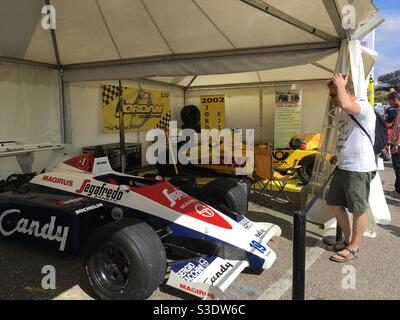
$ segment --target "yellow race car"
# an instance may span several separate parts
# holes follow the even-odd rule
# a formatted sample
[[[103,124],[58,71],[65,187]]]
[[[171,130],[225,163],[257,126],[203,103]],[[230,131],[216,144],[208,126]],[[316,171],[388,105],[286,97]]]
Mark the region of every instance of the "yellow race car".
[[[320,134],[316,134],[314,135],[306,135],[305,140],[295,137],[293,137],[289,143],[289,148],[274,150],[272,154],[272,166],[274,170],[282,174],[296,174],[303,184],[306,184],[310,182],[316,157],[318,153],[318,147],[320,139]]]

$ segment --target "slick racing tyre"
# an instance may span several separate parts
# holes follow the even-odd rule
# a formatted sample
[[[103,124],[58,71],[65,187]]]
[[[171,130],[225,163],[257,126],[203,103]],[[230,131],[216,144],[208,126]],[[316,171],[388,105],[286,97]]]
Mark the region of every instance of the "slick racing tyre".
[[[237,214],[244,215],[247,213],[248,207],[248,193],[247,195],[248,185],[245,183],[240,183],[237,179],[231,178],[219,178],[212,181],[200,188],[197,194],[198,199],[224,213],[236,221]]]
[[[164,279],[166,268],[166,257],[164,248],[156,232],[146,223],[133,219],[127,219],[107,224],[100,228],[94,233],[85,250],[84,267],[90,284],[96,295],[102,299],[111,300],[140,300],[148,298],[157,288],[161,284]]]
[[[181,128],[183,129],[181,130],[187,129],[191,129],[195,131],[197,133],[201,133],[201,127],[200,123],[197,123],[193,124],[183,124]]]
[[[301,167],[297,169],[297,174],[302,182],[303,184],[307,184],[311,181],[314,164],[316,157],[315,155],[310,155],[308,156],[303,158],[299,163]]]
[[[181,111],[181,118],[183,123],[187,125],[196,124],[200,121],[200,112],[198,108],[196,106],[192,105],[187,105],[186,107],[185,105]]]

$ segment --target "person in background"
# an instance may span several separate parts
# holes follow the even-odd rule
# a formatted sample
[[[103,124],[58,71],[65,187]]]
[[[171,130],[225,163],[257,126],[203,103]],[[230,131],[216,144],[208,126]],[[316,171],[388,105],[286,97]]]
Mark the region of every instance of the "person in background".
[[[363,126],[373,140],[375,136],[375,128],[376,118],[373,108],[367,100],[356,97],[352,79],[342,74],[335,74],[328,85],[331,103],[340,108],[341,112],[339,120],[339,132],[337,144],[337,158],[331,162],[337,162],[338,166],[331,181],[327,198],[327,204],[335,216],[339,225],[343,232],[345,241],[336,244],[333,249],[336,253],[331,256],[330,260],[341,263],[353,260],[358,254],[368,223],[368,216],[370,185],[376,174],[377,169],[373,143],[354,120],[355,119]],[[353,224],[351,227],[346,208],[353,214]]]
[[[395,184],[395,190],[390,193],[390,196],[400,199],[400,155],[399,151],[400,139],[400,112],[397,112],[397,116],[394,121],[392,128],[393,128],[391,140],[391,148],[393,168],[395,172],[396,179]],[[388,98],[390,106],[399,110],[400,106],[400,94],[397,92],[393,92],[389,94]]]

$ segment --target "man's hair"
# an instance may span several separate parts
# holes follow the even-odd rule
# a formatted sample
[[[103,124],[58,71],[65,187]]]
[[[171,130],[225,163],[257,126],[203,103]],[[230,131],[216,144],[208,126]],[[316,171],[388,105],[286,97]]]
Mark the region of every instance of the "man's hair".
[[[388,99],[390,100],[394,100],[396,99],[400,100],[400,93],[396,92],[392,92],[388,95]]]
[[[345,87],[347,92],[352,95],[355,96],[355,90],[353,81],[351,76],[348,76],[346,87]],[[328,86],[329,88],[334,86],[334,83],[331,79],[328,83]]]

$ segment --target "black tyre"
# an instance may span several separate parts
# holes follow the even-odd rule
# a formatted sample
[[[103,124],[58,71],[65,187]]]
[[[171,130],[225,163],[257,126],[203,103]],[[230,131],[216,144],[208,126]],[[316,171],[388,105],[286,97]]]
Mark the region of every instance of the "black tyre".
[[[200,188],[197,194],[197,198],[213,207],[234,219],[236,219],[237,214],[243,215],[247,214],[248,208],[248,195],[247,191],[248,187],[247,183],[240,183],[239,180],[232,178],[218,178]]]
[[[197,133],[201,133],[201,127],[200,123],[196,123],[192,124],[183,124],[181,128],[184,129],[190,129],[194,130]]]
[[[166,268],[166,257],[164,248],[158,236],[152,228],[146,223],[133,219],[127,219],[108,224],[98,229],[93,235],[86,248],[84,260],[84,265],[87,276],[93,290],[100,298],[110,300],[140,300],[145,299],[151,295],[164,280]]]
[[[384,161],[390,161],[392,159],[392,155],[391,154],[387,149],[383,149],[381,152],[381,156]]]
[[[179,175],[181,176],[176,176],[172,178],[168,181],[170,183],[181,190],[187,194],[192,195],[194,195],[197,189],[197,182],[195,177],[190,175]]]
[[[314,155],[310,155],[306,157],[305,157],[299,162],[300,168],[298,168],[296,172],[303,184],[307,184],[311,181],[314,164],[316,157],[315,153]]]
[[[181,111],[181,118],[184,124],[189,124],[187,125],[193,124],[197,124],[200,120],[200,112],[198,108],[194,105],[187,105],[186,107],[185,105]]]

